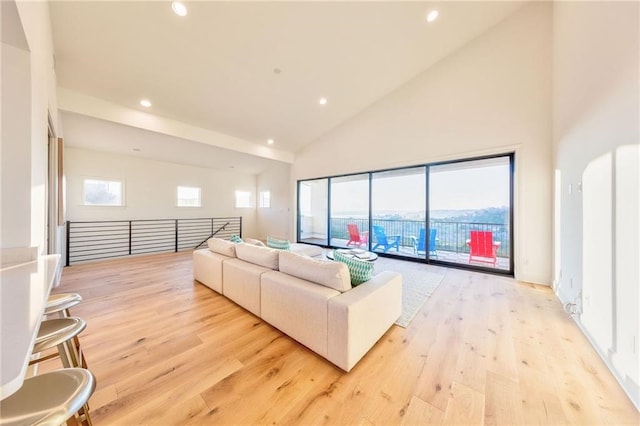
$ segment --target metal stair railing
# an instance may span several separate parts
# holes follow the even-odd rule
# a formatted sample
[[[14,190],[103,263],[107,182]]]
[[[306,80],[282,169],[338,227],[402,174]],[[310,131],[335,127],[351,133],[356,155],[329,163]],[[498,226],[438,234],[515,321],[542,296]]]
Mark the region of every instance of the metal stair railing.
[[[214,235],[223,238],[242,234],[242,217],[222,217],[218,218],[160,219],[128,220],[88,221],[77,222],[66,221],[66,265],[69,266],[75,263],[134,255],[191,250],[202,245],[209,238]]]

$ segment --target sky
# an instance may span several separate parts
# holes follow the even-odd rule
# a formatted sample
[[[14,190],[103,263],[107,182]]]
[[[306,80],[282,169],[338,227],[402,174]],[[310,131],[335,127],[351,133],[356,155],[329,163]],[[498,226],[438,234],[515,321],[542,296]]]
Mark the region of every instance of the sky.
[[[435,210],[467,210],[509,206],[509,167],[507,163],[480,167],[452,169],[446,166],[432,166],[430,176],[430,209]],[[372,204],[374,212],[394,210],[405,212],[423,210],[425,205],[425,179],[423,173],[404,176],[378,177],[374,174]],[[368,209],[368,181],[365,174],[363,180],[339,182],[334,178],[332,188],[332,208],[334,213],[361,211]]]

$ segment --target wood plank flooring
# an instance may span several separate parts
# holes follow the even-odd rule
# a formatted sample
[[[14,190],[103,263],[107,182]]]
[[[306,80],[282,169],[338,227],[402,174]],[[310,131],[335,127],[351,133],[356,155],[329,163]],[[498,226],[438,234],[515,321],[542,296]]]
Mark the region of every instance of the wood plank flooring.
[[[237,305],[192,279],[191,253],[185,252],[107,261],[64,268],[61,285],[54,292],[80,292],[85,300],[71,312],[86,319],[89,327],[79,336],[90,368],[97,378],[97,388],[90,402],[94,425],[324,424],[333,425],[349,424],[378,425],[473,424],[501,425],[524,424],[640,424],[640,415],[549,288],[490,275],[429,266],[424,267],[444,274],[444,280],[407,329],[394,325],[352,371],[347,374]],[[49,361],[44,369],[57,368],[56,361]]]

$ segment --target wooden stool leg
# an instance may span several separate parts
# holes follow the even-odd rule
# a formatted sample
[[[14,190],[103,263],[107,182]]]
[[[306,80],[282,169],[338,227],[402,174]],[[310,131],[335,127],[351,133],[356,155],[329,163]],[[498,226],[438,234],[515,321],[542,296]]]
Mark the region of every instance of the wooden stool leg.
[[[92,426],[92,422],[89,413],[89,407],[87,402],[80,410],[79,410],[75,417],[76,421],[78,425],[87,426]]]
[[[67,347],[66,342],[64,342],[57,346],[60,358],[61,358],[62,363],[65,368],[71,368],[76,366],[75,361],[76,363],[76,361],[71,353]]]
[[[80,345],[79,337],[78,336],[74,336],[73,341],[73,345],[75,346],[78,357],[82,368],[88,369],[85,357]]]

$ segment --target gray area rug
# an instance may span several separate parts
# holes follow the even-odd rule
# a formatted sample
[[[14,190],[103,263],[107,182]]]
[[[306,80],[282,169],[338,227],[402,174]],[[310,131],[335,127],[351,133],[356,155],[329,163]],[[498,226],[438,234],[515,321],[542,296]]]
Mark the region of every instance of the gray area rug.
[[[400,326],[406,328],[431,295],[436,289],[442,280],[444,276],[441,274],[429,271],[431,267],[427,265],[417,263],[385,258],[380,257],[375,263],[374,270],[374,274],[387,270],[392,271],[400,272],[402,276],[403,286],[403,303],[402,314],[395,323]]]

